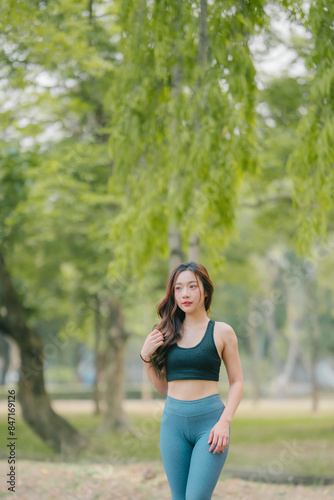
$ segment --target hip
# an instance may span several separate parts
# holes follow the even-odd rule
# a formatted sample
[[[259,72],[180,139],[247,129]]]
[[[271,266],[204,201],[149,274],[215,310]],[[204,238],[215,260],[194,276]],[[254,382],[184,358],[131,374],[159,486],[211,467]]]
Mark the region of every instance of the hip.
[[[182,400],[174,398],[168,395],[167,396],[164,408],[164,414],[172,414],[184,417],[200,416],[208,413],[217,412],[221,412],[226,408],[218,393],[201,398],[190,400]]]

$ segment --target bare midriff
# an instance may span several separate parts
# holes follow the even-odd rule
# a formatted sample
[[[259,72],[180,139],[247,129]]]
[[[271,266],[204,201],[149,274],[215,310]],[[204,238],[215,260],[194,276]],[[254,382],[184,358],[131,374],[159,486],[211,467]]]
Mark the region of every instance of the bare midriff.
[[[188,380],[184,379],[182,380],[175,380],[168,382],[168,387],[167,392],[168,396],[172,397],[176,399],[185,400],[191,400],[200,399],[214,394],[218,394],[218,387],[216,381],[200,380]]]

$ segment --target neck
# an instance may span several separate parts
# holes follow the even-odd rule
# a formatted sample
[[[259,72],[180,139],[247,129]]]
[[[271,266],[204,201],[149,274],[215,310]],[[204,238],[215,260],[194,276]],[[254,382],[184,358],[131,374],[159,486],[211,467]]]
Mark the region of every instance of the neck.
[[[183,326],[188,327],[192,327],[196,325],[201,325],[207,323],[209,319],[205,310],[206,309],[198,311],[195,311],[191,313],[186,313],[186,315],[183,322]]]

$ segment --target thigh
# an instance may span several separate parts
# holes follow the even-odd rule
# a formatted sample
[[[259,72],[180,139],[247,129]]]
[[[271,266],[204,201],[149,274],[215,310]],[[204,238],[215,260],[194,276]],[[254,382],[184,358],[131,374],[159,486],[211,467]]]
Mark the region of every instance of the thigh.
[[[163,463],[172,495],[172,500],[185,500],[186,491],[189,468],[193,446],[185,437],[186,429],[186,419],[183,417],[164,412],[162,418],[160,432],[160,449]]]
[[[209,452],[210,445],[208,442],[210,431],[217,419],[213,418],[214,423],[211,422],[207,429],[201,433],[201,434],[197,439],[193,449],[189,470],[186,493],[186,500],[210,500],[226,460],[229,448],[229,443],[224,452],[213,454],[213,452]]]

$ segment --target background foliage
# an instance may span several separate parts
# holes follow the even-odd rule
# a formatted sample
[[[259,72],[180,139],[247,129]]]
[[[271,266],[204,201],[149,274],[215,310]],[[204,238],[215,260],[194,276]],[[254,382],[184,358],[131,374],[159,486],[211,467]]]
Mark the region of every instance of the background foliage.
[[[333,5],[325,1],[305,3],[294,1],[211,2],[81,1],[5,1],[1,4],[0,97],[2,117],[0,127],[0,251],[4,256],[31,325],[36,326],[46,342],[63,337],[74,324],[70,356],[62,350],[49,364],[77,366],[79,342],[94,347],[94,301],[97,294],[114,294],[122,305],[127,328],[137,336],[147,335],[156,319],[154,306],[163,294],[168,271],[168,228],[174,223],[180,231],[184,253],[193,231],[200,235],[202,263],[208,268],[216,288],[212,310],[214,318],[231,324],[238,335],[246,372],[255,386],[268,378],[277,384],[285,378],[311,382],[314,364],[333,352],[333,280],[333,137]],[[282,45],[294,52],[296,61],[305,66],[301,75],[281,71],[267,77],[257,66],[257,58]],[[277,14],[283,15],[290,29],[298,27],[299,33],[282,39],[272,26]],[[129,340],[128,361],[135,359],[140,340]],[[314,338],[314,320],[319,327],[319,338]],[[258,51],[250,49],[256,40],[262,43]],[[257,359],[258,374],[251,371]]]

